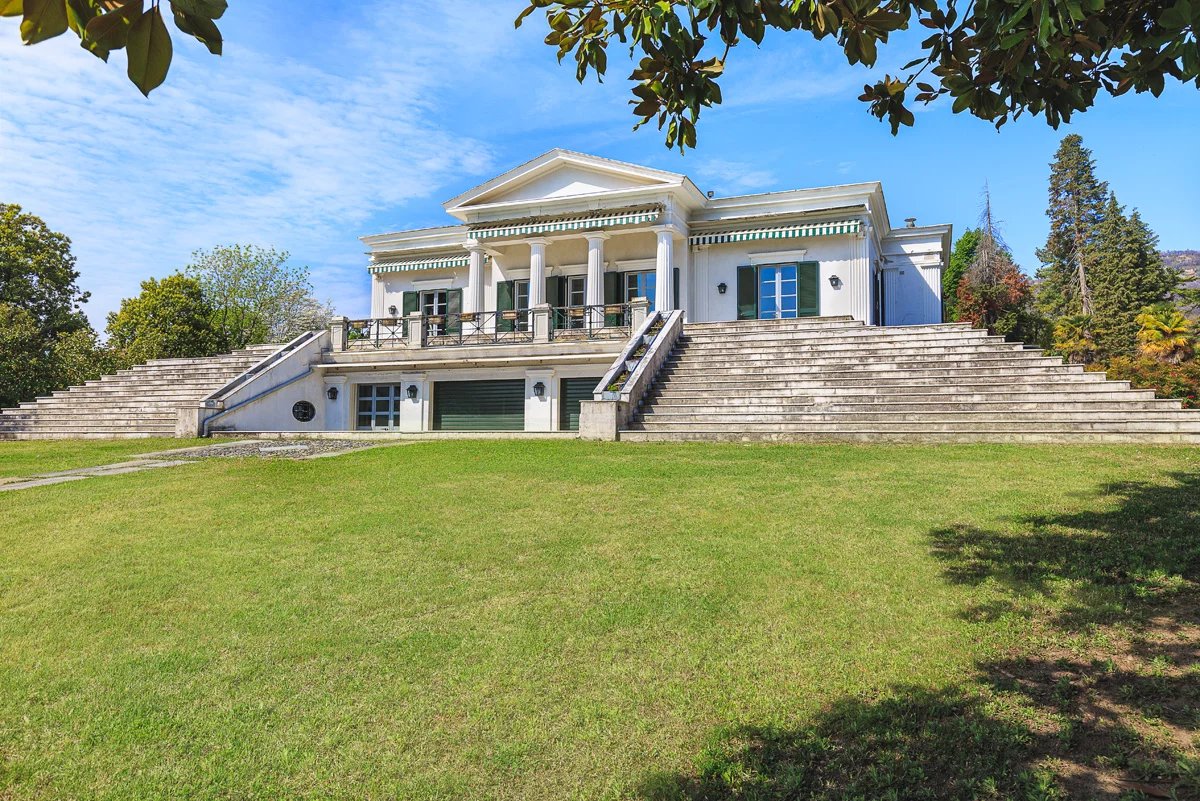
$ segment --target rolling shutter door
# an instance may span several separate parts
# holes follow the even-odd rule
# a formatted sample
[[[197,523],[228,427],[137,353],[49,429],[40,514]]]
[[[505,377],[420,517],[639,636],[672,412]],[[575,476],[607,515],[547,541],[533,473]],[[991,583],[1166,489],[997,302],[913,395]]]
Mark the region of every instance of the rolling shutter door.
[[[458,431],[471,431],[524,430],[525,388],[525,379],[504,379],[506,380],[444,381],[435,383],[433,417],[433,430]]]
[[[579,421],[581,402],[585,400],[592,400],[595,387],[599,384],[601,377],[587,378],[565,378],[561,381],[559,425],[559,429],[565,431],[579,431]]]

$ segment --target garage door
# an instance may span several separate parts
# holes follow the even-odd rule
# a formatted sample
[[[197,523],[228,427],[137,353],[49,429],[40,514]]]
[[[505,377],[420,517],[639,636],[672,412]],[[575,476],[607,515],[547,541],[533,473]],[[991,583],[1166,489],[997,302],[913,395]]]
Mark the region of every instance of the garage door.
[[[436,382],[434,389],[433,430],[460,431],[524,430],[525,386],[524,378],[507,380],[495,380]]]
[[[600,381],[602,377],[589,377],[585,378],[562,378],[560,397],[560,417],[559,426],[560,430],[578,431],[579,427],[579,420],[581,401],[592,399],[595,388]]]

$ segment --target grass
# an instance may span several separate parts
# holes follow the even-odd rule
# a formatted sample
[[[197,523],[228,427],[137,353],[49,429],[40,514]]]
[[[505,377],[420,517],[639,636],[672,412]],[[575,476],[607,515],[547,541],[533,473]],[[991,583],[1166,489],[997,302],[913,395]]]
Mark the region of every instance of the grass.
[[[1112,797],[1167,786],[1185,798],[1197,769],[1196,617],[1191,600],[1200,561],[1200,451],[1185,448],[636,446],[574,442],[457,442],[408,444],[313,461],[229,460],[0,494],[0,798],[392,798],[435,799],[1017,798]]]
[[[101,465],[136,457],[140,454],[212,443],[208,440],[194,440],[167,438],[146,438],[140,439],[27,441],[0,442],[0,478],[29,476],[36,473],[46,473]]]

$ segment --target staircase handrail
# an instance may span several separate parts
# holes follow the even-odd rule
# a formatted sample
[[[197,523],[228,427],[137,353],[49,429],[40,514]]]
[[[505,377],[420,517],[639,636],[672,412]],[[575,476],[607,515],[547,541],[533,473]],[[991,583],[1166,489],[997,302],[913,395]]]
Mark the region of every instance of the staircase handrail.
[[[224,401],[234,392],[263,375],[270,367],[283,359],[288,354],[320,335],[322,331],[306,331],[296,337],[232,379],[224,385],[203,399],[200,404],[203,408],[220,409],[224,408]]]

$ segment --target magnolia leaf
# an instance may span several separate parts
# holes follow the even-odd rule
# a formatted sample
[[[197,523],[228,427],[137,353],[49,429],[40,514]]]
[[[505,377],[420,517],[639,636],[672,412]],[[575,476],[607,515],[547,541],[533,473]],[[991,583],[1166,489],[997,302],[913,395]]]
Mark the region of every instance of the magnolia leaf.
[[[23,15],[23,4],[22,0],[0,0],[0,17],[10,17]]]
[[[143,16],[143,0],[128,0],[123,5],[90,21],[85,28],[84,44],[85,48],[90,43],[107,51],[125,48],[133,24]]]
[[[173,54],[170,36],[159,7],[155,6],[148,12],[141,15],[132,26],[129,32],[127,45],[128,59],[128,76],[145,96],[163,83],[168,73]]]
[[[212,20],[220,19],[227,8],[227,0],[172,0],[172,5],[187,14],[197,17],[202,17]]]
[[[223,38],[215,23],[207,17],[199,17],[189,14],[178,7],[178,3],[172,2],[172,6],[174,21],[179,30],[191,36],[204,44],[213,55],[222,55]]]
[[[22,39],[27,45],[35,44],[60,35],[68,30],[69,24],[65,0],[23,0],[23,18],[20,28]]]

